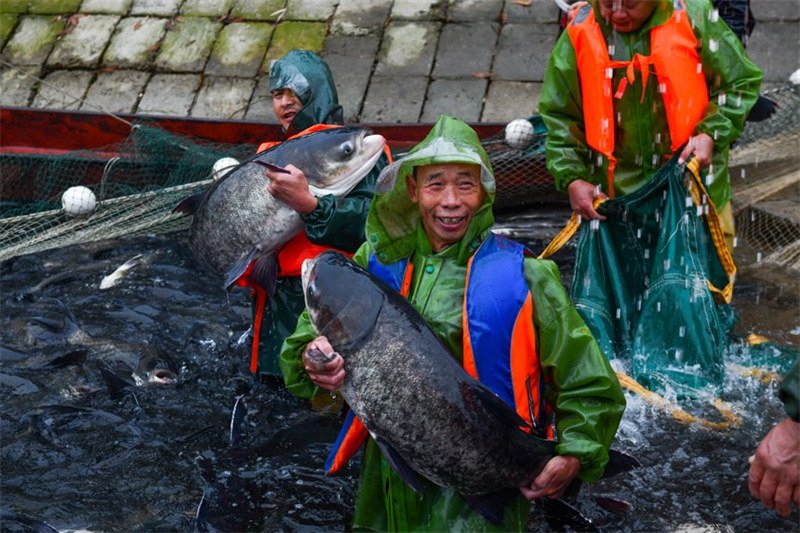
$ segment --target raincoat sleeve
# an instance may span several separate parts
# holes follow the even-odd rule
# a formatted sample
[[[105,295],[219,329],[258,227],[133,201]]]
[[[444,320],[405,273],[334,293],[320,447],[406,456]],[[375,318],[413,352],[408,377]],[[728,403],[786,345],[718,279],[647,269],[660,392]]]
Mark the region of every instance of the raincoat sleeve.
[[[546,161],[548,170],[554,178],[556,189],[564,192],[568,184],[576,179],[581,179],[592,182],[592,177],[586,163],[590,158],[590,150],[586,142],[583,120],[582,100],[575,51],[566,30],[558,39],[549,59],[540,96],[539,107],[540,114],[547,128]]]
[[[712,6],[710,2],[698,0],[686,0],[686,8],[694,26],[694,31],[701,45],[699,53],[709,92],[709,103],[702,118],[695,128],[695,134],[706,133],[714,139],[716,149],[728,146],[742,134],[745,120],[758,97],[763,75],[761,71],[748,57],[740,40],[722,19],[711,15]]]
[[[287,389],[296,396],[309,399],[319,394],[328,392],[317,387],[310,379],[303,366],[302,355],[308,343],[318,336],[310,321],[307,308],[300,315],[294,332],[284,340],[279,357],[279,366]],[[355,254],[354,260],[363,266],[367,266],[369,255],[369,248],[364,244]]]
[[[364,240],[364,228],[369,208],[375,189],[375,184],[382,168],[388,164],[388,157],[384,153],[371,171],[346,197],[340,198],[330,195],[319,197],[317,208],[309,214],[301,216],[305,224],[305,230],[310,242],[338,249],[350,253],[355,251]]]
[[[800,422],[800,361],[798,361],[786,375],[783,380],[779,390],[779,396],[783,403],[788,417],[796,422]]]
[[[582,467],[578,477],[591,483],[601,476],[608,461],[608,452],[615,435],[625,407],[625,399],[615,374],[585,323],[570,302],[561,282],[557,267],[554,262],[525,258],[525,273],[535,306],[533,319],[537,331],[539,356],[546,380],[546,401],[554,409],[558,443],[555,449],[559,455],[570,455],[579,458]]]

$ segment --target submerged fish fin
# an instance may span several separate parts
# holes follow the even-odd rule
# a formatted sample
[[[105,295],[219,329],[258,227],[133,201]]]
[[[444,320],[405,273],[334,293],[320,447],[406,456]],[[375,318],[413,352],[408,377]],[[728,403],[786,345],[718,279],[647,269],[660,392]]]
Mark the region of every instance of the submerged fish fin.
[[[114,374],[111,370],[105,367],[100,367],[100,372],[102,377],[106,383],[107,387],[112,398],[117,397],[127,388],[134,388],[135,385]]]
[[[598,532],[599,530],[595,524],[588,518],[581,513],[576,507],[562,499],[541,498],[535,501],[543,508],[547,520],[554,529],[561,531],[565,530],[567,525],[572,530],[584,532]]]
[[[626,453],[613,449],[609,449],[609,461],[602,475],[603,478],[611,477],[621,473],[626,472],[641,466],[641,463],[634,457]]]
[[[236,400],[232,411],[229,432],[229,446],[234,447],[239,441],[241,436],[242,430],[241,430],[244,419],[247,413],[247,409],[243,399],[244,395],[243,394],[236,397]]]
[[[196,212],[202,200],[206,193],[205,191],[187,197],[180,201],[172,210],[173,213],[178,213],[186,215],[194,215]]]
[[[622,515],[626,514],[631,510],[632,506],[629,502],[614,499],[606,497],[594,497],[595,502],[603,509],[617,515]]]
[[[461,495],[470,506],[474,510],[488,521],[494,525],[501,528],[505,526],[504,519],[504,511],[509,502],[519,495],[519,490],[508,488],[493,493],[478,495]]]
[[[404,481],[420,496],[424,494],[424,488],[419,478],[416,473],[394,449],[389,443],[377,436],[375,440],[379,448],[391,466]]]

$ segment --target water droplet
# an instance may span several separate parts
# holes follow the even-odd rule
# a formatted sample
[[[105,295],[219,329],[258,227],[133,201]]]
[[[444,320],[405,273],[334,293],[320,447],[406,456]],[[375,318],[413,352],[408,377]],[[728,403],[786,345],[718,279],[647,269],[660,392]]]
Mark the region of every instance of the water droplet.
[[[595,231],[599,229],[599,219],[592,219],[590,222],[590,230]]]
[[[675,352],[675,358],[678,363],[682,362],[683,350],[681,349],[676,349]]]
[[[679,337],[683,338],[685,335],[685,330],[686,330],[685,326],[680,326],[679,329]]]
[[[740,173],[740,177],[743,179],[745,179],[746,171],[744,167],[742,167]]]
[[[614,45],[613,43],[608,46],[608,51],[609,55],[613,56],[615,52],[615,43]]]
[[[665,271],[670,269],[670,259],[666,259],[665,261],[664,259],[664,267],[663,267]]]
[[[719,18],[719,13],[718,9],[712,9],[709,13],[709,20],[712,22],[717,22]]]
[[[650,253],[649,249],[645,249],[644,252],[644,259],[648,259],[650,254]]]
[[[722,92],[718,95],[718,104],[719,106],[723,106],[725,105],[727,100],[726,93]]]
[[[757,252],[756,257],[756,262],[761,262],[762,258],[762,252]]]
[[[735,249],[738,245],[738,237],[734,237],[733,240],[733,246]]]
[[[656,303],[656,308],[657,312],[660,312],[661,308],[661,303],[659,302]]]
[[[685,207],[688,208],[692,206],[693,204],[693,200],[691,196],[687,196],[685,199]]]
[[[713,39],[709,39],[709,50],[712,52],[716,52],[719,48],[719,42]]]
[[[638,228],[637,231],[637,238],[641,239],[642,232],[641,228]]]
[[[621,315],[621,310],[622,309],[618,308],[616,310],[616,319],[620,319]]]

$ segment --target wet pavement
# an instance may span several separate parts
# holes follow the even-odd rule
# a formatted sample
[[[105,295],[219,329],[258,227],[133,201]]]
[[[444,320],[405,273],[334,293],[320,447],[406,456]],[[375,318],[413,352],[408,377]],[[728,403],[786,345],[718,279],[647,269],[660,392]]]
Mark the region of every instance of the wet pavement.
[[[0,105],[160,115],[274,121],[268,91],[269,62],[296,47],[320,52],[332,68],[347,122],[434,122],[440,113],[454,114],[469,122],[502,122],[535,114],[546,61],[559,33],[560,10],[553,0],[43,0],[3,0],[0,5]],[[751,5],[757,22],[747,48],[751,57],[764,71],[767,84],[783,82],[800,66],[800,4],[795,0],[761,0]]]

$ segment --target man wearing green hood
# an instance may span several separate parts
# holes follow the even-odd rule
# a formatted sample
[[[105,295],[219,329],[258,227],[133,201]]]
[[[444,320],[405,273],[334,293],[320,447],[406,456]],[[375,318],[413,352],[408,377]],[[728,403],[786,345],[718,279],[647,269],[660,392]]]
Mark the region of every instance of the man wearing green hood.
[[[457,118],[442,116],[425,139],[401,159],[384,169],[379,182],[393,184],[387,193],[375,195],[366,224],[367,240],[353,258],[394,286],[416,307],[451,354],[462,363],[466,371],[486,384],[519,413],[526,413],[530,424],[547,428],[550,413],[554,414],[558,453],[528,487],[520,487],[521,494],[505,507],[505,529],[525,530],[530,506],[526,498],[558,497],[574,477],[593,482],[601,475],[608,460],[608,452],[626,404],[613,371],[565,293],[555,264],[531,257],[521,245],[492,233],[495,183],[488,159],[474,130]],[[390,467],[373,440],[367,440],[353,529],[437,531],[488,531],[496,528],[473,510],[457,492],[425,482],[424,496],[419,497]],[[304,310],[295,332],[284,341],[280,364],[288,390],[305,399],[339,389],[348,371],[340,355],[323,365],[309,361],[306,354],[311,347],[332,355],[333,349],[326,338],[316,335]],[[526,388],[531,395],[508,395],[509,386]],[[489,325],[480,332],[475,324]]]
[[[311,193],[303,172],[292,165],[287,166],[288,174],[266,170],[265,175],[271,182],[268,189],[271,194],[297,211],[306,225],[304,230],[278,250],[278,279],[274,297],[267,298],[264,290],[249,281],[246,272],[237,284],[254,288],[253,306],[254,334],[250,367],[252,372],[279,375],[278,358],[283,339],[293,331],[298,317],[304,306],[299,270],[304,260],[331,248],[352,254],[364,240],[363,228],[379,172],[390,160],[388,148],[370,173],[343,199],[330,195],[316,197]],[[343,114],[329,67],[317,54],[306,50],[294,50],[272,64],[270,70],[270,86],[275,114],[281,124],[287,140],[329,128],[342,127]],[[259,153],[281,142],[263,142],[258,149]]]

